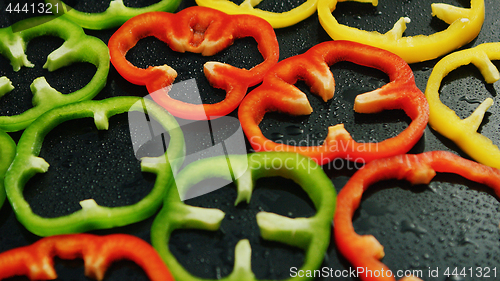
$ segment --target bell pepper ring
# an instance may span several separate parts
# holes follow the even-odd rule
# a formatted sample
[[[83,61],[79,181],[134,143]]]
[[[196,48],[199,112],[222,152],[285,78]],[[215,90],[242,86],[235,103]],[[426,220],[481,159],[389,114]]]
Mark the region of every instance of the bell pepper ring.
[[[50,86],[43,76],[34,80],[30,87],[33,94],[33,107],[18,115],[10,116],[0,116],[0,129],[10,132],[22,130],[46,111],[63,105],[93,98],[106,85],[109,68],[109,53],[105,44],[97,38],[86,35],[81,27],[68,20],[58,17],[37,17],[20,21],[12,26],[0,29],[0,54],[9,59],[14,70],[18,71],[22,67],[34,67],[25,54],[27,44],[31,39],[42,36],[56,36],[65,40],[62,46],[51,53],[48,57],[44,67],[51,71],[56,70],[76,62],[86,62],[95,65],[97,69],[90,82],[81,89],[71,93],[61,93]],[[0,82],[0,95],[4,95],[14,89],[8,77],[1,77]],[[19,32],[12,31],[19,28]]]
[[[277,63],[279,56],[279,46],[273,29],[266,21],[252,15],[230,15],[208,8],[196,6],[182,10],[176,14],[160,12],[147,13],[133,18],[125,23],[109,40],[109,45],[112,63],[119,73],[129,82],[140,85],[145,85],[153,99],[176,117],[193,120],[205,120],[226,115],[235,110],[245,95],[249,86],[253,86],[261,82],[264,75],[271,67]],[[177,75],[176,71],[168,65],[150,67],[146,69],[137,68],[125,59],[125,55],[139,40],[149,36],[153,36],[166,43],[174,51],[200,53],[205,56],[211,56],[231,45],[236,38],[252,37],[257,41],[259,50],[264,58],[263,62],[249,70],[236,68],[230,65],[217,62],[207,62],[204,66],[205,75],[212,86],[226,91],[226,99],[216,104],[192,104],[173,99],[168,94],[169,88]]]
[[[331,181],[326,175],[320,166],[309,158],[296,153],[278,152],[263,152],[246,155],[236,155],[208,158],[191,163],[181,171],[176,179],[176,188],[170,189],[169,194],[165,199],[162,209],[153,222],[151,233],[151,240],[153,245],[172,272],[176,280],[195,281],[206,280],[192,275],[182,267],[168,248],[169,239],[173,231],[177,229],[199,229],[211,231],[217,231],[226,213],[218,209],[196,207],[187,205],[181,201],[181,197],[194,185],[207,178],[221,178],[236,184],[238,194],[235,205],[243,201],[250,202],[255,181],[262,177],[278,176],[291,179],[301,186],[311,199],[316,209],[316,214],[311,217],[288,218],[280,215],[263,211],[257,214],[257,222],[263,239],[287,244],[293,247],[298,247],[305,250],[305,260],[301,270],[314,270],[320,267],[329,243],[328,237],[331,229],[331,218],[335,209],[335,190]],[[251,247],[248,240],[244,239],[238,242],[235,249],[235,260],[233,272],[219,280],[257,280],[251,269]],[[296,277],[285,280],[312,280],[308,277]]]
[[[6,195],[4,185],[4,181],[5,175],[14,158],[16,151],[16,144],[11,137],[6,133],[0,130],[0,209],[5,201]]]
[[[83,232],[96,229],[101,229],[127,225],[147,218],[152,215],[161,205],[163,198],[173,179],[173,174],[182,164],[185,152],[184,136],[175,118],[155,103],[147,99],[132,97],[116,97],[98,101],[86,101],[63,106],[50,111],[40,117],[25,130],[19,141],[17,153],[14,160],[5,177],[5,187],[7,195],[18,220],[31,232],[40,236],[45,236]],[[169,134],[170,138],[169,144],[165,154],[157,157],[145,157],[141,159],[141,171],[156,174],[155,184],[151,192],[140,201],[132,205],[116,207],[99,206],[92,198],[80,201],[81,209],[69,215],[52,218],[41,217],[33,212],[23,195],[24,184],[37,173],[44,173],[48,171],[50,165],[42,158],[38,157],[45,136],[55,127],[65,121],[75,119],[93,117],[97,128],[101,130],[107,130],[109,125],[108,118],[114,115],[131,111],[135,111],[149,114],[150,118],[154,117]]]
[[[359,162],[368,162],[374,159],[405,153],[411,149],[423,135],[428,119],[428,106],[425,97],[415,84],[412,70],[401,58],[387,51],[366,45],[348,41],[332,41],[319,44],[313,47],[305,53],[283,60],[270,70],[264,79],[262,84],[247,95],[239,107],[239,118],[243,129],[254,151],[287,151],[300,153],[309,156],[322,165],[339,158],[349,159]],[[392,109],[403,109],[412,120],[408,127],[397,136],[390,138],[378,143],[369,142],[361,143],[354,141],[342,124],[329,127],[328,134],[322,145],[316,146],[297,146],[273,142],[264,136],[259,126],[266,113],[276,111],[292,115],[309,115],[313,110],[305,94],[293,85],[300,79],[310,86],[312,93],[319,95],[325,102],[334,97],[335,83],[329,66],[341,61],[348,61],[361,65],[378,69],[388,74],[390,82],[379,89],[356,96],[354,104],[354,111],[360,113],[374,113]]]
[[[281,28],[293,25],[307,18],[316,12],[318,0],[307,0],[299,6],[292,9],[292,10],[280,13],[271,12],[256,8],[254,7],[264,0],[245,0],[239,5],[228,0],[224,1],[218,0],[196,0],[196,3],[200,6],[213,8],[229,14],[249,14],[257,16],[264,19],[270,23],[273,28]]]
[[[414,36],[402,36],[406,28],[406,24],[410,23],[410,19],[406,17],[402,17],[395,23],[393,28],[387,32],[383,34],[376,31],[366,31],[340,24],[331,13],[336,9],[337,2],[352,1],[364,3],[370,3],[374,6],[378,6],[378,0],[318,0],[318,14],[320,23],[333,40],[349,40],[385,49],[396,54],[404,59],[408,63],[415,63],[430,60],[446,54],[472,41],[479,33],[484,22],[485,12],[484,0],[471,0],[471,8],[462,8],[442,3],[432,3],[432,15],[440,19],[449,25],[448,29],[426,36],[422,35]]]
[[[334,236],[339,252],[355,267],[361,267],[374,272],[386,272],[384,276],[377,277],[364,275],[357,276],[362,280],[395,280],[394,274],[389,274],[390,269],[379,261],[384,255],[383,246],[371,235],[365,235],[361,236],[355,233],[352,221],[354,214],[360,203],[363,194],[369,186],[379,181],[391,179],[406,180],[413,184],[428,184],[436,174],[436,172],[457,174],[465,178],[488,186],[494,189],[495,193],[500,197],[500,171],[496,169],[462,158],[449,152],[439,151],[434,151],[415,155],[400,155],[389,158],[376,160],[367,164],[355,173],[339,193],[337,200],[338,205],[334,219]],[[399,280],[421,280],[415,277],[407,277]]]
[[[100,236],[88,234],[72,234],[46,237],[30,245],[9,250],[0,254],[0,279],[18,276],[26,276],[31,280],[50,280],[58,278],[54,266],[54,257],[70,260],[80,258],[84,259],[85,276],[99,280],[103,280],[107,270],[114,261],[123,260],[128,260],[132,261],[141,267],[151,281],[173,281],[172,275],[154,249],[148,243],[137,237],[124,234],[113,234],[105,236]]]
[[[488,98],[482,102],[470,116],[462,120],[454,111],[441,102],[439,97],[439,93],[441,82],[446,75],[458,67],[472,63],[480,70],[487,83],[493,83],[500,79],[500,75],[498,70],[491,60],[500,60],[500,43],[485,43],[473,48],[460,51],[451,54],[445,57],[436,64],[429,78],[426,89],[425,94],[428,100],[430,113],[429,118],[429,123],[433,129],[454,142],[465,152],[477,161],[483,164],[497,168],[500,168],[500,149],[487,137],[477,132],[477,131],[483,120],[485,113],[493,103],[492,99]]]
[[[129,19],[143,13],[155,11],[160,11],[171,12],[175,11],[181,2],[181,0],[161,0],[156,3],[146,7],[138,8],[128,7],[124,5],[123,0],[111,0],[108,7],[104,12],[98,13],[90,13],[82,12],[70,7],[60,0],[45,0],[46,3],[50,3],[54,8],[57,4],[57,9],[52,8],[53,13],[67,18],[84,28],[88,29],[99,30],[111,28],[120,26]]]

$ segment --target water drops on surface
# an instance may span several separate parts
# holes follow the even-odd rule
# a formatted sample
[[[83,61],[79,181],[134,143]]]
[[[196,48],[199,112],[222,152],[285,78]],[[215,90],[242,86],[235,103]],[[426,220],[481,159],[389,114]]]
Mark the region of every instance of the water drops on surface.
[[[274,141],[282,139],[284,136],[284,135],[278,132],[274,132],[276,133],[272,133],[270,137],[270,139]]]
[[[303,134],[304,130],[299,127],[301,126],[295,125],[290,125],[285,128],[287,136],[288,135],[289,135],[293,136]]]
[[[479,99],[475,98],[470,98],[466,96],[463,96],[459,98],[459,101],[464,101],[470,104],[481,104],[481,101]]]
[[[403,220],[401,223],[401,231],[404,232],[411,232],[419,236],[427,233],[427,230],[413,222],[411,222],[407,220]]]

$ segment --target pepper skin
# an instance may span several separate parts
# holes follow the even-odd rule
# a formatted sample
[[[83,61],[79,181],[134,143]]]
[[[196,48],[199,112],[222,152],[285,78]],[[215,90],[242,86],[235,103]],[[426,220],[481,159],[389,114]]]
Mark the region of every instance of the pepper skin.
[[[158,105],[147,99],[132,97],[117,97],[99,101],[86,101],[57,108],[44,114],[28,127],[19,140],[17,154],[5,178],[5,187],[7,195],[18,220],[30,231],[37,235],[42,236],[83,232],[90,230],[116,227],[126,225],[143,220],[154,214],[161,205],[163,197],[173,181],[172,171],[176,172],[182,163],[185,152],[185,146],[183,134],[175,118]],[[24,184],[37,173],[44,173],[48,171],[50,165],[42,158],[38,157],[44,138],[51,130],[64,121],[82,118],[94,118],[97,129],[106,130],[109,125],[108,118],[114,115],[130,111],[147,112],[148,116],[153,116],[170,135],[169,145],[164,155],[156,157],[142,157],[141,167],[142,171],[156,174],[155,185],[149,194],[136,204],[118,207],[109,207],[99,206],[92,198],[80,202],[82,209],[66,216],[51,218],[46,218],[36,215],[31,209],[23,194]]]
[[[470,0],[471,8],[461,8],[446,4],[440,3],[436,3],[432,4],[432,14],[450,25],[446,30],[435,33],[428,36],[421,35],[415,36],[402,36],[406,28],[406,24],[410,22],[409,18],[402,17],[395,23],[393,28],[386,33],[382,34],[376,31],[365,31],[339,24],[337,20],[333,17],[332,12],[336,7],[337,2],[352,1],[370,3],[374,6],[378,5],[378,0],[318,0],[318,15],[322,26],[334,40],[349,40],[381,48],[387,50],[396,54],[403,58],[407,63],[415,63],[430,60],[446,54],[472,41],[479,33],[484,22],[485,12],[484,0]]]
[[[317,212],[314,216],[306,218],[290,218],[275,214],[262,211],[257,214],[257,222],[263,239],[287,244],[294,247],[299,247],[305,251],[305,259],[301,270],[313,270],[318,269],[322,262],[329,243],[328,237],[331,229],[331,218],[335,209],[335,190],[331,181],[317,164],[309,158],[296,153],[276,152],[263,152],[246,155],[233,155],[203,159],[192,163],[182,170],[176,178],[176,188],[170,189],[169,195],[165,197],[165,201],[162,209],[155,219],[151,231],[151,240],[154,247],[171,270],[177,280],[190,281],[208,280],[193,276],[182,267],[170,251],[168,245],[171,233],[176,229],[184,228],[214,231],[218,230],[225,215],[221,210],[215,209],[195,207],[184,204],[181,199],[186,192],[194,185],[208,178],[222,178],[230,182],[234,179],[238,193],[235,205],[243,201],[249,203],[256,180],[262,177],[278,176],[291,179],[301,186],[311,199],[315,206]],[[251,269],[251,249],[249,241],[244,239],[238,242],[235,249],[235,265],[231,274],[219,280],[234,281],[253,281],[257,280]],[[313,280],[308,277],[296,277],[285,280]]]
[[[57,278],[53,258],[57,257],[69,260],[80,258],[84,259],[85,269],[85,276],[99,280],[103,280],[107,269],[115,261],[126,259],[134,262],[142,268],[151,281],[174,281],[170,272],[156,252],[148,243],[134,236],[123,234],[115,234],[104,236],[100,236],[88,234],[73,234],[47,237],[40,240],[31,245],[10,250],[0,254],[0,279],[18,276],[26,276],[32,280],[51,280]]]
[[[82,28],[70,21],[59,17],[36,17],[21,21],[9,27],[0,29],[0,54],[9,59],[15,71],[19,71],[21,67],[34,67],[29,61],[25,53],[27,44],[31,39],[42,36],[56,36],[65,40],[62,46],[50,54],[44,67],[51,71],[78,62],[87,62],[96,66],[97,70],[90,82],[81,89],[71,93],[61,93],[50,86],[43,76],[35,79],[31,85],[33,96],[32,102],[34,107],[18,115],[12,116],[0,116],[0,129],[10,132],[22,130],[42,114],[51,109],[64,105],[84,100],[92,99],[106,85],[109,68],[109,53],[105,44],[97,38],[85,34]],[[8,78],[3,78],[0,82],[0,94],[2,95],[13,89],[12,85],[5,88],[1,87],[6,85]],[[22,31],[12,32],[17,29]]]
[[[500,79],[500,75],[498,70],[491,60],[500,60],[500,43],[486,43],[473,48],[464,50],[450,54],[437,63],[433,69],[428,81],[425,93],[427,100],[428,98],[430,112],[429,119],[429,123],[433,129],[454,142],[465,152],[477,161],[489,166],[500,168],[500,149],[488,138],[477,131],[483,120],[486,110],[493,104],[493,100],[489,98],[482,102],[474,112],[470,116],[465,119],[461,120],[454,111],[441,102],[439,97],[439,93],[441,82],[446,75],[458,67],[472,63],[480,70],[487,83],[494,83]]]
[[[299,6],[289,11],[278,13],[262,10],[254,7],[264,0],[245,0],[239,5],[228,0],[224,1],[216,0],[196,0],[196,3],[200,6],[208,7],[216,9],[228,14],[249,14],[257,16],[264,19],[270,23],[273,28],[284,28],[295,24],[307,18],[316,12],[318,0],[307,0]]]
[[[400,155],[390,158],[376,160],[366,165],[355,173],[339,193],[337,200],[337,209],[334,218],[334,237],[340,253],[355,267],[361,267],[374,272],[386,272],[390,269],[379,261],[384,255],[383,247],[372,235],[365,235],[361,236],[355,233],[352,222],[353,216],[360,203],[363,193],[373,184],[379,181],[391,179],[406,180],[413,184],[428,184],[437,172],[458,174],[465,178],[488,186],[494,189],[495,193],[500,197],[500,171],[460,157],[451,153],[442,151],[435,151],[414,155]],[[371,276],[359,276],[362,281],[371,280],[384,281],[395,280],[394,275],[390,278],[387,273],[384,278]],[[408,281],[421,279],[412,277],[400,279]]]
[[[110,39],[109,45],[112,64],[125,79],[132,83],[146,86],[150,94],[156,102],[168,110],[174,116],[192,120],[203,120],[224,116],[235,110],[247,92],[248,87],[261,82],[264,75],[271,67],[277,63],[279,56],[279,46],[273,29],[267,22],[257,17],[249,15],[237,15],[231,16],[209,8],[195,6],[183,10],[175,14],[159,12],[149,13],[138,16],[125,23]],[[204,67],[205,74],[212,87],[226,90],[226,98],[221,102],[213,104],[192,104],[173,99],[168,94],[169,87],[174,81],[177,74],[174,69],[167,65],[151,67],[145,69],[137,68],[125,59],[125,55],[139,40],[149,36],[153,36],[166,43],[173,51],[200,53],[205,56],[211,56],[231,45],[236,38],[252,37],[257,41],[259,50],[264,58],[263,62],[249,70],[236,68],[230,65],[217,62],[207,62]]]
[[[8,134],[0,130],[0,209],[5,201],[6,195],[4,185],[4,181],[5,175],[14,158],[16,151],[16,144]]]
[[[143,13],[155,11],[160,11],[171,12],[175,11],[181,2],[181,0],[163,0],[149,6],[140,8],[134,8],[125,6],[122,0],[112,0],[110,3],[108,8],[103,13],[87,13],[76,10],[70,7],[59,0],[44,0],[48,3],[51,3],[53,6],[58,5],[58,13],[53,9],[54,14],[61,15],[78,24],[83,28],[97,30],[106,29],[120,26],[129,19]]]
[[[408,65],[398,56],[381,49],[348,41],[332,41],[316,45],[305,53],[282,61],[269,71],[262,84],[247,95],[239,107],[239,118],[243,129],[252,147],[257,151],[288,151],[300,153],[309,156],[322,165],[339,158],[352,159],[358,162],[368,162],[376,159],[405,153],[411,149],[423,135],[428,119],[428,104],[422,92],[416,87],[412,71]],[[301,78],[311,87],[311,91],[321,97],[325,102],[332,98],[335,90],[335,82],[329,66],[340,61],[348,61],[365,66],[378,69],[386,73],[391,81],[379,89],[359,95],[355,99],[354,110],[359,113],[375,113],[391,109],[403,109],[412,120],[408,127],[397,136],[390,138],[378,143],[359,143],[353,140],[342,124],[329,127],[329,132],[322,146],[296,146],[273,142],[264,136],[258,125],[266,113],[276,111],[292,115],[307,115],[311,113],[312,109],[305,94],[293,85]]]

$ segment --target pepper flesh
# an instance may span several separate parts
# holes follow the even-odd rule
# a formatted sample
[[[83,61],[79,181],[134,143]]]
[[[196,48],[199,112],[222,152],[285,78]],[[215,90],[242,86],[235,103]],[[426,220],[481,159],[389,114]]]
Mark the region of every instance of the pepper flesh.
[[[299,6],[292,9],[292,10],[280,13],[271,12],[256,8],[254,7],[264,0],[245,0],[239,5],[228,0],[223,1],[219,0],[196,0],[196,3],[200,6],[213,8],[229,14],[249,14],[257,16],[264,19],[270,23],[273,28],[281,28],[293,25],[307,18],[316,12],[318,0],[307,0]]]
[[[0,209],[5,201],[6,195],[4,185],[4,180],[6,172],[13,160],[16,152],[16,144],[8,134],[0,130]]]
[[[367,190],[369,186],[379,181],[391,179],[406,180],[413,184],[428,184],[437,172],[458,174],[468,179],[488,186],[494,189],[495,193],[500,197],[500,171],[460,157],[448,152],[440,151],[434,151],[415,155],[400,155],[390,158],[376,160],[366,165],[355,173],[339,193],[337,200],[337,209],[334,218],[334,237],[338,248],[342,255],[355,267],[361,267],[374,272],[388,272],[389,268],[379,261],[384,255],[383,246],[371,235],[365,235],[361,236],[355,233],[352,222],[353,216],[360,203],[363,192]],[[371,280],[384,281],[395,280],[394,274],[390,278],[387,273],[385,277],[378,277],[363,275],[359,276],[361,280]],[[400,279],[403,280],[421,280],[415,277]]]
[[[109,228],[126,225],[143,220],[154,214],[161,205],[163,197],[170,186],[173,178],[172,171],[176,171],[182,163],[185,152],[184,136],[175,118],[158,105],[147,99],[132,97],[117,97],[99,101],[86,101],[69,105],[52,110],[41,116],[26,129],[18,143],[18,150],[12,165],[6,174],[5,183],[6,193],[18,220],[30,231],[39,236],[44,236],[82,232],[95,229]],[[165,154],[157,157],[145,157],[141,159],[141,171],[157,174],[154,186],[150,193],[136,204],[118,207],[111,207],[99,206],[92,198],[80,202],[82,209],[66,216],[51,218],[44,218],[34,213],[23,195],[24,184],[37,173],[44,173],[48,171],[50,165],[42,158],[38,157],[45,136],[60,123],[73,119],[93,117],[97,128],[105,131],[109,125],[108,118],[114,115],[132,111],[138,111],[153,116],[170,135],[169,145]]]
[[[239,118],[243,129],[252,147],[257,151],[288,151],[301,153],[310,157],[320,164],[325,164],[338,158],[352,159],[358,162],[368,162],[374,159],[405,153],[411,149],[423,135],[428,119],[428,107],[426,99],[420,90],[416,87],[412,71],[408,65],[399,57],[382,49],[347,41],[335,41],[318,44],[305,53],[282,61],[269,71],[261,85],[247,95],[241,104],[239,110]],[[307,115],[311,113],[312,109],[305,94],[294,86],[298,79],[304,80],[310,87],[312,92],[322,98],[325,102],[332,98],[335,90],[335,82],[329,66],[340,61],[348,61],[365,66],[379,69],[388,74],[391,81],[379,89],[359,95],[355,99],[354,110],[359,113],[374,113],[391,109],[403,109],[412,120],[408,127],[397,136],[390,138],[378,143],[359,143],[353,140],[342,124],[329,127],[328,135],[321,146],[296,146],[273,142],[264,136],[258,125],[267,112],[276,111],[293,115]]]
[[[195,6],[185,9],[175,14],[160,12],[149,13],[138,16],[125,23],[111,38],[109,42],[111,61],[119,73],[127,80],[132,83],[146,86],[150,94],[156,102],[168,110],[173,116],[194,120],[203,120],[224,116],[235,110],[245,95],[248,88],[260,82],[267,71],[279,60],[279,46],[273,29],[268,23],[257,17],[249,15],[237,15],[231,16],[209,8]],[[215,54],[231,45],[235,39],[245,37],[252,37],[257,41],[259,50],[265,58],[263,62],[249,70],[236,68],[230,65],[217,62],[207,62],[204,67],[205,75],[213,87],[224,89],[227,97],[221,102],[213,104],[190,104],[171,98],[168,93],[169,88],[177,75],[176,71],[167,65],[151,67],[144,69],[133,66],[125,57],[126,53],[141,39],[149,36],[153,36],[166,43],[174,51],[200,53],[205,56],[210,56]]]
[[[485,112],[493,103],[492,99],[488,98],[480,104],[476,110],[468,117],[462,120],[454,111],[441,102],[439,97],[439,93],[441,82],[446,75],[458,67],[472,63],[480,70],[487,83],[494,83],[500,79],[500,75],[498,70],[491,60],[500,60],[500,43],[485,43],[473,48],[460,51],[448,55],[436,64],[429,78],[426,89],[425,94],[428,100],[430,109],[429,122],[433,129],[454,142],[464,151],[473,158],[479,162],[496,168],[500,168],[500,149],[488,138],[477,131],[483,120]]]
[[[134,236],[123,234],[115,234],[104,236],[100,236],[88,234],[73,234],[47,237],[40,240],[31,245],[10,250],[0,254],[0,279],[18,276],[26,276],[32,280],[51,280],[57,278],[53,258],[57,257],[70,260],[79,258],[83,258],[85,266],[85,275],[98,280],[103,280],[106,271],[113,262],[124,259],[132,261],[141,267],[151,281],[174,280],[170,272],[156,252],[150,245],[141,239]]]
[[[182,0],[163,0],[149,6],[140,8],[134,8],[125,6],[122,0],[112,0],[110,3],[108,8],[102,13],[87,13],[76,10],[70,7],[60,0],[44,0],[48,3],[51,3],[53,6],[58,5],[56,10],[52,9],[52,13],[65,17],[78,24],[84,28],[96,30],[106,29],[119,26],[126,22],[129,19],[143,13],[155,11],[160,11],[171,12],[175,11]]]
[[[299,154],[282,152],[263,152],[246,155],[236,155],[208,158],[194,162],[182,170],[176,178],[176,188],[172,188],[167,196],[162,209],[155,219],[151,231],[151,240],[154,247],[172,271],[177,280],[194,281],[207,280],[193,276],[182,267],[167,247],[171,233],[176,229],[185,228],[217,231],[225,215],[221,210],[217,209],[195,207],[184,204],[180,198],[194,185],[208,178],[222,178],[230,182],[235,181],[238,194],[235,205],[243,201],[250,202],[251,196],[256,180],[262,177],[279,176],[293,180],[303,188],[311,199],[315,206],[317,212],[314,216],[306,218],[290,218],[275,214],[262,211],[257,214],[257,222],[263,239],[287,244],[291,246],[305,249],[305,260],[301,270],[315,270],[320,266],[329,243],[328,239],[331,227],[331,218],[335,209],[335,190],[331,181],[320,167],[310,159]],[[248,240],[240,240],[235,249],[235,264],[232,273],[220,280],[234,280],[250,281],[257,280],[251,269],[251,248]],[[308,277],[296,277],[285,280],[312,280]]]
[[[408,63],[415,63],[433,59],[446,54],[472,41],[479,33],[484,22],[485,12],[484,0],[471,0],[471,8],[461,8],[446,4],[440,3],[436,3],[432,4],[432,14],[450,25],[446,30],[435,33],[428,36],[421,35],[415,36],[402,36],[410,19],[402,17],[395,23],[393,28],[386,33],[382,34],[376,31],[366,31],[340,24],[332,15],[332,11],[335,10],[337,2],[352,1],[370,3],[374,6],[378,5],[378,0],[318,0],[318,15],[322,26],[334,40],[349,40],[385,49],[400,56]]]
[[[22,130],[42,114],[49,110],[63,105],[94,98],[106,84],[109,67],[109,53],[105,44],[97,38],[85,34],[82,28],[70,21],[59,17],[37,17],[21,21],[9,27],[0,29],[0,54],[8,58],[16,72],[22,67],[34,67],[29,61],[25,53],[27,44],[31,39],[42,36],[56,36],[65,40],[64,44],[49,55],[44,66],[48,71],[53,71],[76,62],[87,62],[96,66],[97,70],[90,82],[81,89],[71,93],[63,94],[51,87],[43,77],[36,78],[30,86],[33,93],[33,107],[18,115],[12,116],[0,116],[0,129],[10,132]],[[0,91],[2,95],[14,88],[3,78],[1,83],[5,88]],[[19,28],[19,32],[12,31]]]

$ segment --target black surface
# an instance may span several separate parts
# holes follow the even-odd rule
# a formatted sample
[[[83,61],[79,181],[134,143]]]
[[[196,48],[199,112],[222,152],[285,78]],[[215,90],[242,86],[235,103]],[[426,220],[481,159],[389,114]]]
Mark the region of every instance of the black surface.
[[[385,247],[386,256],[382,261],[393,270],[422,270],[425,280],[498,280],[494,278],[444,277],[445,268],[491,267],[500,271],[500,203],[488,188],[453,175],[438,175],[430,185],[412,186],[402,181],[388,181],[375,184],[365,195],[354,221],[355,230],[361,234],[373,234]],[[250,239],[253,250],[253,269],[259,278],[287,278],[290,266],[300,266],[304,254],[299,250],[259,239],[254,213],[262,209],[290,216],[310,215],[315,210],[297,187],[288,192],[293,185],[281,179],[262,179],[249,206],[231,207],[236,193],[229,186],[207,195],[187,201],[192,205],[219,208],[227,212],[220,231],[213,233],[190,231],[175,231],[170,246],[183,265],[197,276],[216,278],[227,275],[232,267],[234,246],[241,237]],[[27,185],[26,194],[31,192],[33,208],[51,217],[78,207],[77,194],[95,179],[100,187],[115,183],[130,169],[138,171],[132,150],[127,148],[127,134],[118,125],[105,134],[90,127],[81,135],[80,126],[72,130],[62,127],[51,133],[53,145],[48,138],[41,152],[51,156],[50,165],[67,169],[59,178],[51,169],[46,175],[36,177]],[[315,112],[310,117],[291,117],[275,113],[267,115],[261,126],[267,137],[284,140],[305,140],[314,145],[324,139],[327,126],[342,122],[357,141],[379,141],[395,135],[407,126],[409,119],[400,110],[371,115],[356,114],[351,110],[355,95],[381,86],[388,81],[383,73],[348,63],[332,65],[337,87],[334,99],[326,103],[307,93]],[[49,83],[59,90],[73,90],[83,86],[95,70],[89,65],[78,65],[50,74],[41,68],[45,56],[60,44],[60,40],[40,38],[28,45],[28,56],[36,65],[34,69],[23,69],[15,74],[6,59],[0,58],[0,76],[7,75],[17,88],[0,100],[0,114],[7,115],[29,109],[31,98],[28,86],[35,77],[48,76]],[[447,28],[445,24],[430,16],[430,1],[381,1],[378,7],[356,3],[339,3],[334,14],[340,22],[369,30],[387,31],[400,16],[408,16],[412,19],[406,34],[428,34]],[[144,39],[130,52],[128,59],[142,67],[167,63],[180,70],[182,79],[197,78],[204,102],[215,102],[223,97],[223,92],[212,90],[202,74],[201,67],[206,58],[191,54],[177,55],[155,39]],[[451,73],[443,83],[441,99],[464,118],[477,106],[476,99],[495,98],[500,84],[487,85],[474,67],[466,66]],[[280,47],[280,59],[300,54],[320,42],[330,40],[315,15],[292,27],[276,30]],[[7,202],[0,211],[0,251],[29,244],[39,239],[17,222],[10,206]],[[243,39],[227,50],[213,58],[248,68],[258,63],[261,59],[252,40]],[[467,48],[486,42],[495,42],[500,38],[499,5],[498,0],[486,0],[486,20],[480,35]],[[126,95],[145,96],[146,89],[127,82],[111,67],[107,86],[95,99]],[[428,127],[424,136],[411,152],[446,150],[466,157],[455,145]],[[323,167],[339,191],[353,173],[357,164],[338,160]],[[106,280],[145,280],[144,273],[131,263],[121,262],[109,270]],[[60,280],[85,280],[82,261],[56,261]],[[148,241],[152,218],[133,225],[109,230],[92,231],[98,234],[123,232],[138,236]],[[480,129],[498,145],[499,106],[494,103]],[[423,92],[436,60],[412,65],[417,85]],[[338,270],[350,269],[350,265],[339,254],[331,242],[323,265]],[[298,5],[304,1],[279,1],[263,0],[258,8],[276,11]],[[7,26],[29,15],[6,14],[4,10],[8,1],[0,1],[0,26]],[[68,179],[66,193],[76,195],[65,198],[55,195],[56,191],[37,193]],[[81,0],[73,2],[83,9],[100,10],[101,2]],[[117,187],[114,192],[95,195],[111,206],[120,191]],[[86,32],[102,39],[106,44],[114,30]],[[123,196],[117,205],[141,199],[134,192]],[[157,1],[126,1],[126,5],[146,5]],[[429,268],[440,270],[438,278],[428,278]],[[450,1],[444,2],[464,7],[469,7],[468,1]],[[97,169],[100,164],[110,170],[107,178]],[[78,169],[68,171],[68,159],[79,165]],[[136,176],[147,183],[150,179],[139,171]],[[184,1],[179,9],[194,5],[194,1]],[[353,280],[353,278],[320,278],[317,280]],[[84,139],[72,138],[70,131]],[[308,92],[304,84],[298,83],[301,89]],[[60,132],[63,143],[57,144]],[[12,133],[16,140],[21,133]],[[96,156],[86,155],[91,150]],[[101,155],[99,162],[92,162]]]

